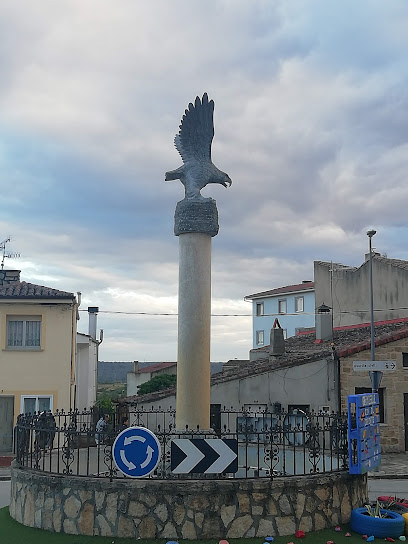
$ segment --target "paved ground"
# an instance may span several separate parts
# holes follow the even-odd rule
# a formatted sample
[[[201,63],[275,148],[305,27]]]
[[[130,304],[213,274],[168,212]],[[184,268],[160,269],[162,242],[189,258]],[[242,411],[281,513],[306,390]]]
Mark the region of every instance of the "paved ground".
[[[378,478],[390,478],[399,479],[408,478],[408,451],[403,453],[396,453],[382,454],[382,460],[381,465],[377,471],[370,472],[368,476]]]
[[[9,505],[10,501],[10,492],[11,482],[9,481],[0,481],[0,508],[2,508],[5,506]]]
[[[370,502],[375,502],[379,496],[389,495],[400,498],[404,498],[408,499],[408,479],[395,479],[377,478],[373,478],[369,477],[368,482],[368,493]]]

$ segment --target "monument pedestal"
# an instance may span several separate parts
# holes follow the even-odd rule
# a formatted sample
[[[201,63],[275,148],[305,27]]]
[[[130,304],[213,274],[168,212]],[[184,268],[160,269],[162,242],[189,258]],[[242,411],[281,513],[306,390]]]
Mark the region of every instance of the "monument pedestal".
[[[179,238],[179,283],[178,328],[177,387],[176,410],[176,428],[181,431],[190,430],[210,430],[210,336],[211,314],[211,238],[218,233],[218,213],[214,199],[192,200],[185,199],[176,206],[174,232]]]

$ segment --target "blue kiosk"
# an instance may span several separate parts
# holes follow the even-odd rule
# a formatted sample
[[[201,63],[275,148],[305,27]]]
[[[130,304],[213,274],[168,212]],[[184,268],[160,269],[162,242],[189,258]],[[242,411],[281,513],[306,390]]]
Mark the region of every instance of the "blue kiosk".
[[[349,472],[352,474],[363,474],[376,468],[381,464],[380,428],[379,401],[378,393],[350,395],[348,395],[348,427],[349,459]]]

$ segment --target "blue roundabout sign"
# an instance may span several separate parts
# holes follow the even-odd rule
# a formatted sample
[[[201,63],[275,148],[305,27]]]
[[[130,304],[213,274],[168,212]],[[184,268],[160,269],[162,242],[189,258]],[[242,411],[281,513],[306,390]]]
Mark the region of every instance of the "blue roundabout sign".
[[[161,451],[160,444],[157,437],[150,431],[143,427],[129,427],[121,432],[116,438],[112,450],[113,458],[119,470],[127,476],[135,478],[140,478],[148,475],[155,470],[160,460]]]

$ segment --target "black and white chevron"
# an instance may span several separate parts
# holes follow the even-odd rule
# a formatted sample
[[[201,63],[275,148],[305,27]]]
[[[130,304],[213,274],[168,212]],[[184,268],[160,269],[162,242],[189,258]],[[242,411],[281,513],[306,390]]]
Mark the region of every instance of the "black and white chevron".
[[[238,471],[238,442],[234,439],[184,439],[174,439],[171,443],[171,473],[180,474],[199,473],[203,474],[234,473]]]

